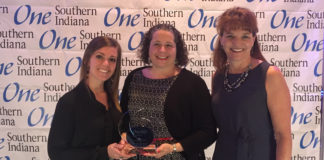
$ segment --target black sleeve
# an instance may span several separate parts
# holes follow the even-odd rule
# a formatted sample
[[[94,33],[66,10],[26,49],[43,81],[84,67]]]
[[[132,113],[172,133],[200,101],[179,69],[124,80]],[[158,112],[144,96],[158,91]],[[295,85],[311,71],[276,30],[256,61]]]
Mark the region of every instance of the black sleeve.
[[[122,113],[124,113],[128,111],[128,99],[129,99],[128,95],[129,89],[131,78],[131,74],[129,74],[126,78],[124,82],[124,84],[121,95],[120,104],[122,109]]]
[[[120,103],[122,110],[123,114],[124,113],[128,111],[128,106],[129,94],[129,90],[130,84],[132,80],[133,76],[135,73],[136,72],[143,69],[144,68],[146,67],[141,67],[139,68],[138,68],[129,73],[129,74],[126,78],[124,82],[124,83],[121,95]]]
[[[73,138],[75,127],[76,120],[75,119],[75,110],[73,109],[74,103],[69,100],[65,99],[65,100],[60,99],[57,105],[51,126],[49,134],[48,143],[48,154],[51,160],[69,160],[73,159],[82,160],[108,160],[108,155],[106,147],[77,147],[72,147],[71,142]]]
[[[118,126],[120,131],[123,132],[128,132],[129,130],[129,126],[130,118],[129,114],[124,114],[129,111],[128,110],[129,92],[130,84],[132,80],[132,78],[135,72],[141,68],[137,69],[136,69],[129,74],[126,78],[124,82],[124,84],[121,95],[120,104],[122,110],[123,116],[123,121],[121,122],[119,122],[119,126]]]
[[[192,85],[192,89],[190,95],[192,96],[188,99],[192,105],[190,111],[192,116],[192,120],[189,120],[192,124],[194,131],[188,136],[180,141],[181,145],[183,146],[184,152],[190,153],[195,152],[202,150],[206,148],[214,142],[216,138],[216,126],[215,121],[212,114],[211,103],[211,97],[208,89],[203,79],[197,77]]]

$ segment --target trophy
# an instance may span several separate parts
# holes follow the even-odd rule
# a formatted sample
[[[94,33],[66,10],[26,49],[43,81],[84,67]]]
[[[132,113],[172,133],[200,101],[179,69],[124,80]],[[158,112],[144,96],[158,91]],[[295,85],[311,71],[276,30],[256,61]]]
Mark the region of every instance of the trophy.
[[[155,153],[156,146],[153,143],[154,135],[152,129],[152,125],[150,119],[149,119],[144,116],[140,113],[144,111],[143,110],[142,108],[133,114],[141,117],[132,118],[129,112],[124,113],[119,122],[118,126],[119,134],[121,135],[126,132],[126,141],[131,145],[134,147],[130,152],[131,153],[141,154],[146,153]]]

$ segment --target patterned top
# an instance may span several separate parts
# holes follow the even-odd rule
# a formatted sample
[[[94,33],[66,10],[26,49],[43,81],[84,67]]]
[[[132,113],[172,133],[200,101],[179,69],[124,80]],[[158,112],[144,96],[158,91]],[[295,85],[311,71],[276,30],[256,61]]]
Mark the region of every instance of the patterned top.
[[[151,126],[154,134],[154,138],[167,138],[171,137],[165,122],[164,109],[164,105],[167,94],[169,89],[177,77],[177,76],[170,77],[165,79],[151,79],[147,78],[142,74],[142,70],[138,70],[134,75],[132,80],[130,84],[129,97],[129,104],[128,102],[129,113],[131,121],[131,125],[135,126],[140,125],[143,123],[148,124]],[[162,159],[174,160],[183,159],[180,153],[172,153],[174,154],[169,154],[161,158]],[[175,140],[169,140],[165,141],[155,141],[156,147],[163,143],[175,143]],[[138,159],[144,160],[149,159],[156,159],[151,157],[138,156]]]

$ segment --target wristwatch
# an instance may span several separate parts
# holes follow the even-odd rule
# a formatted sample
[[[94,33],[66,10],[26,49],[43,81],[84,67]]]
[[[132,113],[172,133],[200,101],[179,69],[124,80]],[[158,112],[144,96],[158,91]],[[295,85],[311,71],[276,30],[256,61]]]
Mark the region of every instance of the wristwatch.
[[[173,152],[177,152],[176,146],[175,142],[172,146],[173,146]]]

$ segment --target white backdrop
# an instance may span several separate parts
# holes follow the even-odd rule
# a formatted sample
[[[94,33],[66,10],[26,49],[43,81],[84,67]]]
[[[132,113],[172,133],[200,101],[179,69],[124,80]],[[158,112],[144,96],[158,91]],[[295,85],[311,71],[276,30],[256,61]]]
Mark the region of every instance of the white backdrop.
[[[133,69],[143,65],[136,56],[136,51],[144,33],[150,27],[158,23],[170,23],[182,32],[190,53],[190,62],[187,67],[205,80],[210,89],[211,76],[214,71],[211,59],[211,54],[215,40],[217,36],[215,26],[218,16],[226,9],[235,6],[247,7],[256,12],[260,31],[258,35],[263,53],[269,62],[281,68],[290,89],[292,101],[291,115],[292,121],[293,153],[292,160],[319,160],[320,114],[320,92],[321,88],[324,18],[324,1],[320,0],[140,0],[136,1],[124,0],[113,1],[103,0],[59,0],[55,1],[45,0],[14,1],[0,0],[0,7],[0,151],[0,160],[47,160],[47,143],[48,133],[57,101],[64,93],[72,89],[79,82],[79,72],[82,55],[87,44],[94,37],[100,35],[108,35],[118,40],[123,48],[122,75],[119,88],[121,89],[126,75]],[[207,159],[211,158],[214,146],[210,146],[206,151]]]

